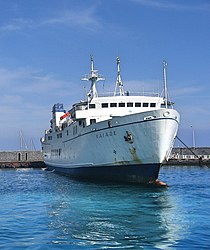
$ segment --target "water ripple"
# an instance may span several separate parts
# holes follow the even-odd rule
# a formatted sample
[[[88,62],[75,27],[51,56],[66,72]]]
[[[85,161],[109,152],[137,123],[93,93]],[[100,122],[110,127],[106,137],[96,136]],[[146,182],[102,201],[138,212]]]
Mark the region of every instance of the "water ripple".
[[[0,245],[2,249],[87,249],[208,249],[210,241],[210,223],[209,216],[210,186],[209,182],[210,170],[197,168],[178,168],[169,167],[161,169],[160,175],[162,180],[169,182],[171,188],[163,189],[158,189],[127,185],[99,184],[74,181],[66,177],[38,170],[6,170],[0,171],[1,184],[0,189],[0,214],[1,218],[0,237]]]

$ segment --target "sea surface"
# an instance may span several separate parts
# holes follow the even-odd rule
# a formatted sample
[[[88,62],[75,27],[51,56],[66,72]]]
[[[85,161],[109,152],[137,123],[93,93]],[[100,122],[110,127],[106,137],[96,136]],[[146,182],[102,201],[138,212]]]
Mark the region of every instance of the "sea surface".
[[[114,184],[110,183],[104,184],[83,182],[72,180],[68,177],[39,169],[0,170],[0,249],[6,250],[11,249],[45,249],[132,249],[210,249],[210,168],[204,167],[182,167],[164,166],[160,172],[160,179],[171,185],[167,188],[150,188],[137,185]]]

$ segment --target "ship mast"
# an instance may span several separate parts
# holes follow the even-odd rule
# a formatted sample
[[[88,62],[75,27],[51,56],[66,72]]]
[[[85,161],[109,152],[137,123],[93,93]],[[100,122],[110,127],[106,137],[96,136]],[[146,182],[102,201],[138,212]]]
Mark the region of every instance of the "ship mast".
[[[118,56],[117,58],[117,78],[115,87],[114,96],[117,94],[117,88],[119,88],[119,90],[120,96],[124,96],[124,92],[123,83],[121,78],[120,69],[120,60]]]
[[[82,80],[86,80],[91,82],[91,86],[90,90],[88,94],[88,99],[92,100],[94,98],[98,97],[98,94],[96,86],[96,82],[101,80],[105,80],[105,79],[102,75],[98,74],[98,70],[95,70],[94,67],[94,59],[92,54],[91,57],[91,61],[90,70],[90,74],[88,75],[83,76]]]
[[[163,64],[163,72],[164,86],[164,95],[163,99],[164,97],[165,106],[167,109],[168,105],[168,100],[167,85],[167,63],[164,59]]]

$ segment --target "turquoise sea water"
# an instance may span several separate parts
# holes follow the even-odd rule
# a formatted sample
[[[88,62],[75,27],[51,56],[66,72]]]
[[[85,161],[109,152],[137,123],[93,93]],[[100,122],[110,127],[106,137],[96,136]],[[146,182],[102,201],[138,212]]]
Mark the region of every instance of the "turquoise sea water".
[[[100,184],[76,181],[64,176],[49,172],[36,169],[0,170],[0,249],[110,249],[209,249],[210,243],[210,168],[204,167],[163,167],[160,172],[160,179],[167,182],[170,186],[169,188],[146,188],[135,185],[109,184]]]

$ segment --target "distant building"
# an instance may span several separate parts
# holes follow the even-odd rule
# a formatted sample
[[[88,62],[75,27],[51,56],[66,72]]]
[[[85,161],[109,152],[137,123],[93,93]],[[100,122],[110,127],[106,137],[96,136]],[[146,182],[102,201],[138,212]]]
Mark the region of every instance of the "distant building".
[[[194,148],[192,147],[190,148],[173,148],[170,157],[170,159],[176,160],[191,160],[201,158],[199,159],[206,160],[210,160],[210,147],[198,147]]]

